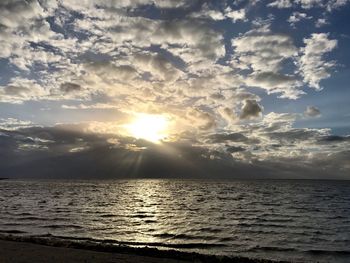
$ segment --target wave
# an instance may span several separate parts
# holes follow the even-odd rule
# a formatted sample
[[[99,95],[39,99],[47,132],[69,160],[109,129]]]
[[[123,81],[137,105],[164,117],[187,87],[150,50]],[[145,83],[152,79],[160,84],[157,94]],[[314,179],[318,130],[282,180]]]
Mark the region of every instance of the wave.
[[[66,225],[62,225],[53,224],[49,225],[45,225],[41,227],[45,228],[58,229],[62,228],[64,229],[68,228],[83,229],[84,227],[82,226],[70,224]]]
[[[26,231],[16,230],[0,230],[0,233],[9,234],[23,234],[27,233]]]
[[[304,251],[311,254],[324,255],[350,255],[350,250],[325,250],[314,249],[310,250]]]
[[[314,249],[306,250],[288,247],[284,247],[266,246],[256,246],[246,250],[248,252],[253,252],[261,250],[266,251],[288,252],[294,252],[311,254],[318,255],[350,255],[350,250],[330,250]]]
[[[197,242],[189,243],[175,243],[153,242],[144,242],[124,241],[120,241],[112,239],[99,239],[83,237],[62,236],[49,234],[45,234],[43,235],[37,235],[31,237],[38,238],[42,238],[44,239],[53,238],[61,240],[73,241],[82,242],[92,242],[98,244],[112,244],[116,245],[139,246],[157,247],[174,248],[201,248],[222,247],[226,247],[226,244],[218,243],[201,243]]]
[[[161,238],[177,240],[211,240],[216,239],[215,237],[199,235],[195,235],[179,234],[162,233],[160,234],[153,234],[152,236]]]
[[[0,239],[5,240],[19,242],[28,242],[36,244],[53,246],[58,247],[73,248],[115,253],[130,254],[153,257],[155,258],[174,259],[182,261],[197,262],[227,263],[230,262],[253,263],[277,263],[282,261],[272,261],[265,259],[258,259],[239,256],[222,256],[202,254],[194,252],[187,252],[175,250],[166,250],[150,247],[148,242],[146,247],[134,247],[136,243],[130,242],[122,242],[118,244],[112,244],[104,240],[99,240],[88,238],[80,238],[62,237],[50,235],[32,236],[23,236],[19,237],[13,236],[5,236],[0,234]],[[169,246],[167,248],[192,248],[200,244],[182,244]],[[133,246],[126,246],[130,243]],[[283,261],[285,263],[288,261]]]

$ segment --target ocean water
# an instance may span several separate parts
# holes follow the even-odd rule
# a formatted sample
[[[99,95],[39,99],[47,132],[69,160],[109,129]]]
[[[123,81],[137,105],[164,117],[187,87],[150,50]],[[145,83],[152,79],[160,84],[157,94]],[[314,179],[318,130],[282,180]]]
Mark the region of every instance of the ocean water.
[[[161,249],[172,249],[210,254],[258,258],[291,260],[298,262],[312,261],[327,262],[350,262],[350,182],[343,181],[272,180],[223,181],[155,180],[59,181],[30,180],[26,181],[10,180],[1,180],[0,185],[0,234],[14,233],[20,235],[45,235],[50,234],[54,236],[112,242],[133,246],[149,246]]]

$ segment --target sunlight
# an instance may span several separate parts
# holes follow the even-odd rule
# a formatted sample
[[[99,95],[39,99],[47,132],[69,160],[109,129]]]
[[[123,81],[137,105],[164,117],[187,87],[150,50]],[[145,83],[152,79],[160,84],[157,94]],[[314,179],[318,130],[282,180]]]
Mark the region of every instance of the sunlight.
[[[151,142],[156,143],[160,143],[163,139],[167,137],[168,133],[167,131],[168,125],[168,119],[164,116],[160,115],[142,114],[137,114],[135,119],[129,124],[125,125],[127,130],[130,135],[138,139],[144,139]]]

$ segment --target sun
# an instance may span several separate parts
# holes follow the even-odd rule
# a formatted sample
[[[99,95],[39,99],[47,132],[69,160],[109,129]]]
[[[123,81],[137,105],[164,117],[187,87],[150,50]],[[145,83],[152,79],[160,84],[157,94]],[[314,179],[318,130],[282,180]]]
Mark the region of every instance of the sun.
[[[168,119],[162,115],[155,115],[149,114],[139,113],[131,123],[125,125],[127,132],[132,136],[138,139],[143,139],[155,143],[159,144],[164,139],[168,136],[167,130],[169,123]]]

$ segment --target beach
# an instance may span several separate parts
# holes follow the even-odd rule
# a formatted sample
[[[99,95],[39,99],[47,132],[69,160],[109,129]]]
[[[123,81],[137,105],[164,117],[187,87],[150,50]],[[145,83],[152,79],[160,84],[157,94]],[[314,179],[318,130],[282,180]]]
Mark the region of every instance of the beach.
[[[281,261],[273,261],[261,259],[254,259],[243,257],[233,257],[209,255],[194,253],[187,253],[174,250],[161,250],[153,248],[141,247],[118,246],[105,244],[99,244],[87,242],[78,242],[53,238],[33,237],[30,236],[0,235],[0,263],[21,263],[34,262],[39,263],[44,262],[59,263],[63,262],[68,263],[72,262],[96,263],[133,262],[156,263],[166,262],[168,263],[193,262],[214,263],[219,262],[224,263],[228,262],[251,263],[262,263],[283,262]]]
[[[49,246],[23,242],[6,241],[0,240],[0,263],[10,263],[19,262],[17,263],[34,262],[38,263],[43,262],[49,262],[53,263],[64,262],[82,262],[86,263],[91,262],[98,263],[111,262],[137,262],[154,263],[167,262],[171,263],[182,262],[189,262],[187,261],[165,258],[154,258],[146,256],[142,256],[129,254],[112,253],[104,252],[92,251],[81,249],[70,248]]]

